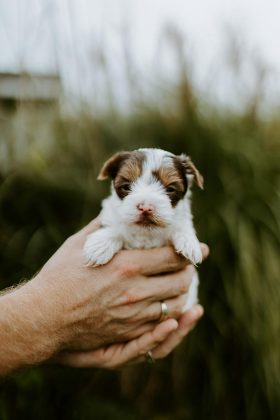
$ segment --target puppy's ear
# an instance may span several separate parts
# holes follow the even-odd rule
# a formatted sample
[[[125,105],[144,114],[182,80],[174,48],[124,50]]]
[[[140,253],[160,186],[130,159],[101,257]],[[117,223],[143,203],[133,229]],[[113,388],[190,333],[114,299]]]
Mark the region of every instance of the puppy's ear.
[[[192,161],[190,157],[185,155],[186,154],[181,154],[180,157],[180,159],[186,171],[187,175],[191,175],[191,177],[202,190],[204,186],[204,181],[203,177],[198,170]]]
[[[121,152],[114,154],[111,158],[106,161],[101,169],[99,174],[97,178],[99,180],[104,180],[109,178],[114,179],[122,163],[130,156],[130,152]]]

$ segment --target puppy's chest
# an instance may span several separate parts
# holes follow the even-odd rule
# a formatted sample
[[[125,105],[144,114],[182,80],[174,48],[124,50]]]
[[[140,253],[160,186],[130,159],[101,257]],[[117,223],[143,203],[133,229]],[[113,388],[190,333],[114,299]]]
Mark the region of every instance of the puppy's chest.
[[[162,229],[161,231],[154,229],[155,230],[150,230],[143,228],[135,229],[131,229],[127,228],[125,232],[122,232],[122,236],[125,249],[136,249],[140,248],[143,249],[147,249],[165,246],[170,244],[170,232],[166,229]]]

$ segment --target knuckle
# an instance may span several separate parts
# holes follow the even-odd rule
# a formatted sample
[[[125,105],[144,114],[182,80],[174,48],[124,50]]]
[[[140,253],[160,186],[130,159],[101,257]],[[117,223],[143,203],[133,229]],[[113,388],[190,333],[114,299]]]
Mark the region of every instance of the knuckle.
[[[189,286],[189,280],[186,276],[182,276],[182,278],[180,280],[178,290],[179,288],[179,294],[184,294],[188,292]]]
[[[153,312],[151,312],[149,320],[153,322],[156,321],[160,321],[162,316],[160,308],[159,308]]]
[[[149,323],[152,323],[152,325],[160,319],[161,315],[160,303],[158,302],[154,303],[150,302],[145,308],[145,309],[138,310],[136,321],[138,322],[142,322],[144,320]]]
[[[128,304],[127,305],[135,303],[139,301],[139,296],[136,290],[134,289],[130,289],[125,291],[124,290],[123,296],[124,304]]]
[[[175,318],[179,318],[184,312],[184,300],[182,299],[178,299],[177,298],[176,303],[174,307],[173,313]]]
[[[140,270],[139,266],[137,264],[122,261],[117,265],[116,270],[121,278],[130,278],[135,276],[139,274]]]
[[[169,247],[167,248],[166,249],[166,261],[168,265],[171,269],[176,270],[184,268],[187,264],[187,263],[186,259],[181,256],[183,255],[178,254],[173,248]]]
[[[166,251],[165,260],[166,262],[169,267],[173,268],[177,267],[180,260],[178,253],[177,255],[173,248],[169,247],[167,247],[165,253]]]

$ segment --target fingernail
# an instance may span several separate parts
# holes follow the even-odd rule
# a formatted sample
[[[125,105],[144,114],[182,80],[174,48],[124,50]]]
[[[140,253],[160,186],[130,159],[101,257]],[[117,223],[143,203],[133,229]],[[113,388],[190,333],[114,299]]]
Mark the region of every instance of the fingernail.
[[[204,313],[204,308],[200,305],[195,305],[192,309],[191,307],[190,313],[191,311],[191,316],[196,319],[197,319],[201,318]]]
[[[173,322],[173,326],[172,324],[173,330],[176,330],[177,329],[179,325],[177,321],[178,320],[172,319],[171,319]]]
[[[210,250],[207,244],[203,243],[200,243],[202,253],[203,257],[203,259],[207,258],[210,252]]]

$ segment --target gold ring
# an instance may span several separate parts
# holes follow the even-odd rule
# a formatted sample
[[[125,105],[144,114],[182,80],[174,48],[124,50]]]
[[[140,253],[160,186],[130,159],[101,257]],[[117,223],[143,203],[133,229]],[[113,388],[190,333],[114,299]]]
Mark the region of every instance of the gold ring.
[[[161,320],[163,320],[167,318],[168,316],[169,311],[168,308],[167,304],[163,301],[160,301],[161,309],[160,321]]]
[[[155,360],[153,356],[151,351],[148,351],[147,353],[146,351],[145,358],[148,364],[154,364],[155,362]]]

